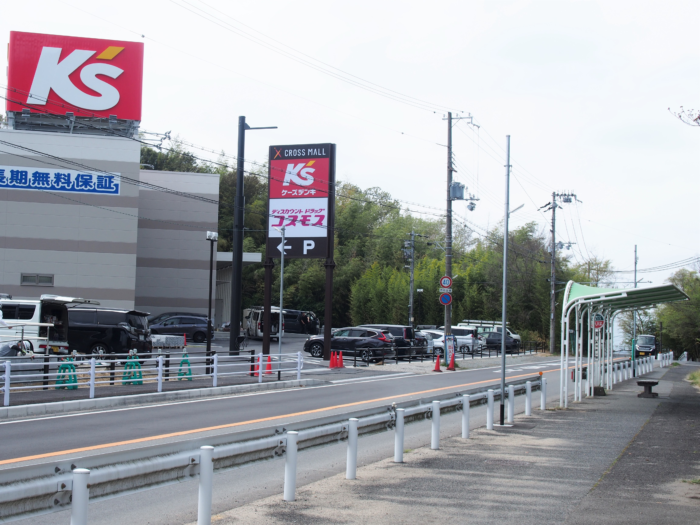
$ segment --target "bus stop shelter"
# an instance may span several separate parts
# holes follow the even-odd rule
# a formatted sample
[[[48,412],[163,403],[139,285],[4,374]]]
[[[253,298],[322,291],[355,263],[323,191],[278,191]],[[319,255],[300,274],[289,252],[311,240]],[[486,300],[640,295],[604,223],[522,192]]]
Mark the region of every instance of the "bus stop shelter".
[[[688,296],[676,286],[671,284],[641,288],[623,289],[600,288],[582,285],[569,280],[564,293],[561,326],[560,407],[568,407],[569,383],[567,379],[570,353],[574,358],[574,401],[581,401],[583,388],[582,378],[584,365],[583,334],[587,333],[587,369],[586,396],[592,396],[594,385],[612,389],[613,341],[613,323],[618,314],[638,309],[649,308],[665,303],[689,300]],[[595,319],[604,325],[595,329]],[[631,353],[634,371],[635,352]]]

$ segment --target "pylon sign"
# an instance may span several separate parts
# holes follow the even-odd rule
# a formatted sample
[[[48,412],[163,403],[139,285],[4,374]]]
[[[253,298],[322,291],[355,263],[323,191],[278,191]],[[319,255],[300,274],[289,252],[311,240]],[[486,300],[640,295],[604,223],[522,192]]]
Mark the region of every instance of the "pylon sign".
[[[335,145],[331,144],[306,144],[308,145],[271,146],[269,152],[269,199],[267,257],[280,258],[283,250],[286,258],[326,258],[329,244],[333,242],[333,232],[329,230],[329,216],[333,213]],[[278,231],[285,227],[285,241],[283,246],[281,241],[282,233]]]
[[[597,329],[601,329],[603,328],[605,324],[605,320],[603,315],[601,314],[595,314],[594,321],[594,328]]]

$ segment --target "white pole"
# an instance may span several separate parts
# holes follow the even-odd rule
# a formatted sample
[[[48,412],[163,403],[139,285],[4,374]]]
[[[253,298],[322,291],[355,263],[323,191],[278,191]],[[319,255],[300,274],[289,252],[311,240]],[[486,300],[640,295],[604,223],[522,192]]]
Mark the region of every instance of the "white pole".
[[[296,477],[297,449],[298,432],[294,431],[288,431],[286,439],[286,459],[285,466],[284,489],[284,501],[295,501]]]
[[[281,234],[282,248],[280,258],[280,288],[279,309],[278,332],[278,374],[281,374],[282,349],[283,329],[284,320],[283,307],[284,272],[284,266],[285,252],[284,248],[285,244],[285,235],[286,229],[283,225],[280,230]]]
[[[217,387],[218,385],[218,354],[215,353],[213,357],[213,368],[212,373],[213,387]]]
[[[532,389],[531,391],[532,385],[531,381],[527,381],[526,384],[526,390],[525,411],[525,415],[527,416],[531,416],[532,414],[531,399]]]
[[[262,384],[262,380],[264,372],[263,368],[264,364],[263,360],[263,356],[262,351],[258,356],[258,360],[259,368],[258,373],[259,371],[258,378],[258,382]]]
[[[210,446],[202,446],[200,449],[200,478],[198,500],[198,516],[197,525],[211,525],[212,492],[213,478],[213,455],[214,447]]]
[[[157,358],[157,390],[158,392],[162,392],[163,377],[163,357],[164,356],[160,355]]]
[[[82,468],[77,468],[72,471],[73,475],[72,496],[71,525],[87,525],[87,520],[89,496],[89,490],[88,485],[90,470]]]
[[[470,429],[470,395],[462,395],[462,409],[463,407],[462,416],[462,439],[469,439]]]
[[[346,479],[351,480],[356,479],[357,461],[358,430],[358,425],[359,419],[355,418],[349,418],[348,437],[347,458],[346,473]]]
[[[514,422],[514,406],[515,394],[513,385],[508,385],[508,405],[507,422],[511,424]]]
[[[440,401],[432,401],[432,421],[431,444],[431,450],[439,450],[440,430]]]
[[[395,443],[394,463],[403,463],[404,443],[404,417],[405,409],[397,408],[396,411]]]
[[[9,360],[5,362],[4,389],[4,406],[9,406],[10,404],[11,377],[11,363]]]
[[[95,358],[90,358],[90,365],[89,388],[90,390],[89,395],[89,399],[93,399],[95,395]]]
[[[542,411],[546,410],[546,378],[542,376],[541,379],[541,397],[540,410]]]
[[[302,358],[302,354],[300,350],[298,353],[297,351],[297,380],[300,381],[301,379]]]
[[[494,403],[494,392],[492,388],[487,391],[487,421],[486,426],[487,430],[493,430]]]

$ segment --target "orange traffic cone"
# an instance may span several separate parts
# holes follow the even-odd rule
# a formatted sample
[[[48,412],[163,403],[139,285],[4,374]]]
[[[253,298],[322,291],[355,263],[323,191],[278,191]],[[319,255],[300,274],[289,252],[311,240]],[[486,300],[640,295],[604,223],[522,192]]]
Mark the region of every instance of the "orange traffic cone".
[[[272,374],[271,360],[271,356],[269,354],[265,372],[266,375]]]
[[[452,352],[452,353],[449,365],[446,369],[446,370],[451,371],[455,371],[455,352]]]
[[[442,372],[442,370],[440,368],[440,358],[439,354],[436,358],[436,362],[435,367],[433,371],[436,372]]]
[[[259,375],[259,364],[258,360],[256,360],[255,365],[254,372],[253,376],[258,377]]]
[[[340,368],[344,368],[342,351],[341,350],[338,354],[337,367]]]
[[[336,356],[336,352],[331,351],[331,357],[329,367],[331,369],[337,368]]]

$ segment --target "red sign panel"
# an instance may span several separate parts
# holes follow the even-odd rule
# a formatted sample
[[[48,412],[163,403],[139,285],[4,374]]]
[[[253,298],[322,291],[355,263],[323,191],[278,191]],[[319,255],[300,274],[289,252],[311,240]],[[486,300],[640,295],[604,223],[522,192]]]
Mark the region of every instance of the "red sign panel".
[[[10,32],[7,111],[21,112],[25,107],[36,113],[64,114],[71,111],[78,117],[96,116],[106,118],[113,114],[120,119],[141,121],[144,43],[17,32]]]
[[[328,198],[328,186],[330,158],[270,160],[270,198]]]

